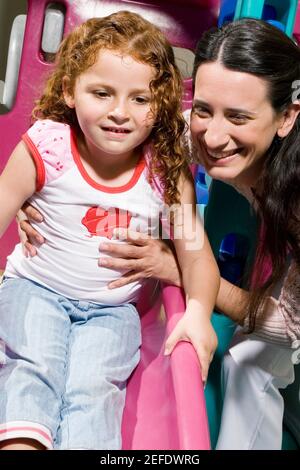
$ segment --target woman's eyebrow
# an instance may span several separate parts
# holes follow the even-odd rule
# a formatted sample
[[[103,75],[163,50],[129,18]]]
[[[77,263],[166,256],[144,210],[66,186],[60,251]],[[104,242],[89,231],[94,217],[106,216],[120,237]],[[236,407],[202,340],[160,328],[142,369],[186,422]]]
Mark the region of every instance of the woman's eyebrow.
[[[227,107],[226,112],[229,112],[239,114],[244,114],[251,117],[251,116],[255,117],[257,114],[258,113],[254,112],[244,109],[240,108],[228,108]],[[201,108],[205,107],[203,108],[211,109],[211,106],[206,102],[202,100],[198,99],[197,99],[193,101],[193,109]]]
[[[255,112],[250,111],[245,109],[239,108],[228,108],[226,111],[239,114],[244,114],[250,116],[250,117],[253,116],[253,117],[257,115],[257,113]]]

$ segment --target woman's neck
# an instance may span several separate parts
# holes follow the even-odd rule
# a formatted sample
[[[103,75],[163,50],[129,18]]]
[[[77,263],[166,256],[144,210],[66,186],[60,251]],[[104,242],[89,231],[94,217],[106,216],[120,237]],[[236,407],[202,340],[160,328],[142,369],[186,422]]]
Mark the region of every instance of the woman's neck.
[[[237,177],[231,181],[227,181],[227,183],[233,186],[239,192],[244,195],[245,198],[253,205],[255,201],[254,192],[259,192],[260,182],[260,178],[262,174],[263,170],[263,159],[255,166],[245,174],[241,174]]]

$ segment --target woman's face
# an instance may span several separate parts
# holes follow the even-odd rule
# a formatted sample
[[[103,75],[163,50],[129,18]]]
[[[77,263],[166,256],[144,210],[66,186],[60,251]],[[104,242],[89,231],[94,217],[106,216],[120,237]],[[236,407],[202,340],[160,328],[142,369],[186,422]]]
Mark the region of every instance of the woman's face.
[[[264,157],[276,134],[280,123],[280,117],[275,114],[267,95],[267,85],[265,81],[251,74],[228,70],[218,62],[202,64],[199,68],[196,75],[193,109],[191,117],[191,132],[194,143],[199,152],[199,157],[207,172],[212,178],[239,185],[254,186],[261,171]]]

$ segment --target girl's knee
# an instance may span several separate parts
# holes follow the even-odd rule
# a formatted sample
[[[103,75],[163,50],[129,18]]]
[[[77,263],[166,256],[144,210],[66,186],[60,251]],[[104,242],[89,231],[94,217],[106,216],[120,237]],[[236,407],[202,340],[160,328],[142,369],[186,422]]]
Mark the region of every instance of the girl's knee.
[[[16,439],[11,439],[0,442],[0,450],[46,450],[46,448],[38,441],[33,439],[25,438],[14,438]]]

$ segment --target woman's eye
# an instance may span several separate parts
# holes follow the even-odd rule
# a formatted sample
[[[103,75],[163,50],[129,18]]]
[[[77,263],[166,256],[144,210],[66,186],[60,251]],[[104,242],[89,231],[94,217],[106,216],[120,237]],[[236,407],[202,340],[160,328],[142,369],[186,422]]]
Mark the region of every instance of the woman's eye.
[[[228,117],[230,118],[229,119],[234,122],[239,124],[244,123],[248,120],[247,116],[243,115],[232,115]]]
[[[198,117],[202,118],[206,118],[210,116],[210,114],[208,110],[204,108],[203,109],[201,108],[195,108],[193,111],[193,113],[197,115]]]

